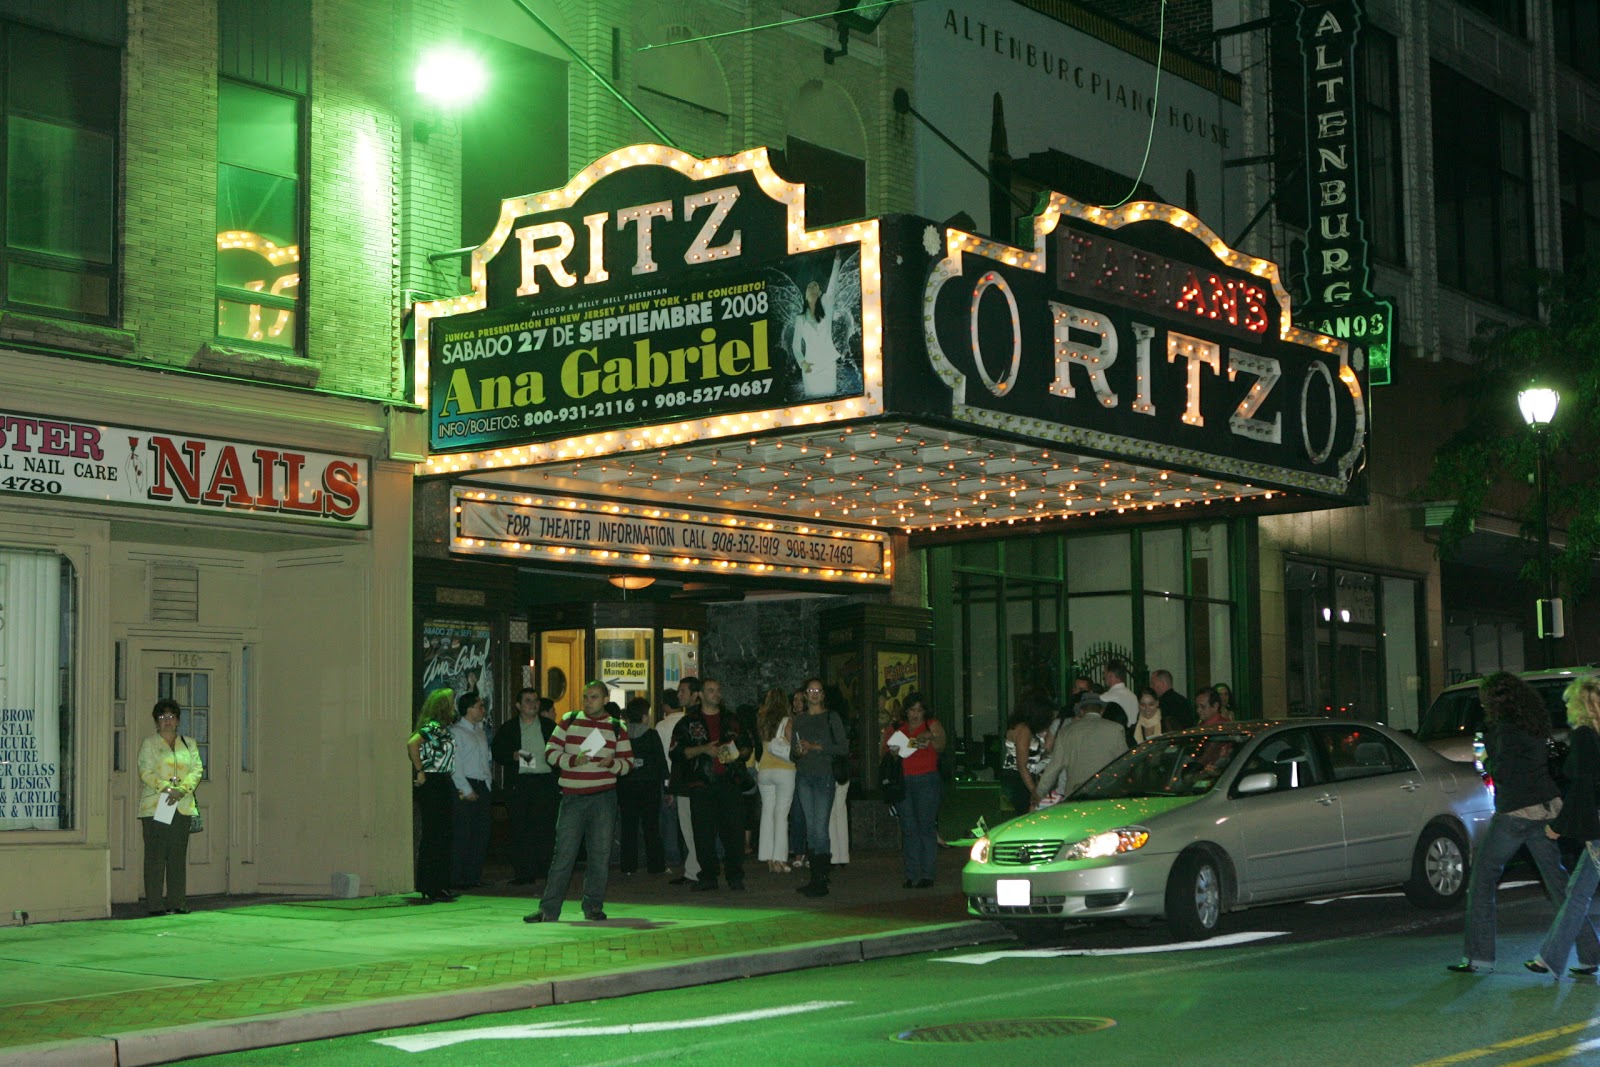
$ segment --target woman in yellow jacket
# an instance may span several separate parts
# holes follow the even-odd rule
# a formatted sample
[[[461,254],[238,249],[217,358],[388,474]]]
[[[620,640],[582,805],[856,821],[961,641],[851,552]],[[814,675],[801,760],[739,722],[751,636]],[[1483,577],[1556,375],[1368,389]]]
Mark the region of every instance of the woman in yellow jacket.
[[[163,698],[151,709],[157,732],[143,740],[136,762],[143,787],[138,815],[143,828],[145,896],[150,915],[187,914],[186,887],[187,850],[192,818],[197,814],[195,791],[204,773],[197,743],[178,733],[180,707],[173,699]],[[170,809],[171,822],[159,821],[155,816],[161,806]]]

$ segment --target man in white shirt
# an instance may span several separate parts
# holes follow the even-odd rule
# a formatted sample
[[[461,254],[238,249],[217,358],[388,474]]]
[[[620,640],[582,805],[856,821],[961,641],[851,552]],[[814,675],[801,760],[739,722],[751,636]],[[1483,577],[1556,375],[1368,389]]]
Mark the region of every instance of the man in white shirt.
[[[458,719],[449,727],[455,743],[455,759],[452,778],[457,794],[453,812],[452,865],[452,886],[458,890],[483,886],[482,869],[488,845],[491,814],[489,786],[492,777],[490,748],[483,723],[488,711],[476,690],[468,690],[457,698]]]
[[[1114,704],[1122,708],[1126,715],[1128,724],[1134,722],[1138,714],[1138,705],[1137,696],[1127,687],[1127,666],[1119,661],[1111,661],[1104,667],[1104,680],[1106,687],[1102,695],[1104,704]]]

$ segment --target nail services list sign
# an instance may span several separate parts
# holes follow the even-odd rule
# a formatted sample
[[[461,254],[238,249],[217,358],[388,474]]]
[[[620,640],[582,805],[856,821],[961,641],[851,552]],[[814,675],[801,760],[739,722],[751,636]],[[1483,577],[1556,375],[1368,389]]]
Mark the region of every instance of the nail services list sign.
[[[365,458],[306,451],[280,445],[254,444],[170,432],[77,421],[24,412],[0,411],[0,493],[225,512],[244,512],[300,521],[364,527],[369,524],[366,491],[370,471]]]

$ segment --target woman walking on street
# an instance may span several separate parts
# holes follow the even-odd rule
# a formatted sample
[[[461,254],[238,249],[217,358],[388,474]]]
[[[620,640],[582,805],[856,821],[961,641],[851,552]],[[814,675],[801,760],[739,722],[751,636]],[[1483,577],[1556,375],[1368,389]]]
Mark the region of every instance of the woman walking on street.
[[[1569,754],[1564,769],[1569,783],[1560,813],[1548,823],[1545,832],[1551,842],[1562,836],[1583,840],[1585,847],[1567,884],[1567,895],[1555,922],[1546,935],[1538,956],[1524,965],[1537,974],[1560,974],[1566,965],[1571,948],[1580,935],[1592,946],[1596,936],[1588,917],[1600,874],[1600,817],[1595,808],[1600,789],[1600,678],[1589,676],[1570,683],[1564,694],[1571,729]],[[1574,974],[1591,975],[1600,970],[1593,958],[1580,958],[1580,965],[1572,969]]]
[[[1447,968],[1458,973],[1493,972],[1496,958],[1497,884],[1508,862],[1525,845],[1556,908],[1562,907],[1568,880],[1556,842],[1545,835],[1545,826],[1562,811],[1560,792],[1549,770],[1549,716],[1540,697],[1527,683],[1506,671],[1486,676],[1478,690],[1484,713],[1485,767],[1494,780],[1495,812],[1472,865],[1462,959]],[[1591,927],[1578,930],[1578,957],[1584,968],[1600,964],[1600,943]]]

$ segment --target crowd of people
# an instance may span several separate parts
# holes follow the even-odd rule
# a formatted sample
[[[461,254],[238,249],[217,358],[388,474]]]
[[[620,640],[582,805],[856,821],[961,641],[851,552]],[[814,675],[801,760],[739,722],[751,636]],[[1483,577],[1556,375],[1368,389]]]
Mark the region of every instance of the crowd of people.
[[[676,873],[668,882],[696,892],[745,889],[747,857],[776,874],[803,873],[798,892],[813,898],[827,895],[834,866],[848,862],[848,735],[844,717],[828,706],[822,681],[814,678],[792,692],[770,688],[758,705],[732,710],[719,680],[687,677],[662,697],[658,722],[643,696],[617,707],[604,683],[591,682],[582,689],[580,708],[557,719],[553,702],[529,687],[517,694],[516,714],[490,733],[479,693],[436,689],[422,701],[408,744],[419,816],[417,887],[422,903],[451,903],[463,891],[481,886],[489,839],[493,767],[501,766],[514,884],[541,887],[538,910],[525,917],[529,923],[558,920],[574,869],[583,855],[610,857],[616,834],[622,874]],[[918,828],[916,861],[907,860],[907,884],[932,883],[938,797],[937,755],[944,737],[919,699],[908,713],[906,775],[915,784],[905,809]],[[603,919],[608,862],[585,863],[581,910],[590,921]]]
[[[1195,726],[1213,727],[1234,719],[1232,689],[1224,682],[1198,689],[1192,702],[1174,687],[1172,673],[1163,669],[1151,671],[1150,684],[1135,691],[1128,687],[1128,668],[1115,660],[1104,667],[1101,688],[1086,676],[1074,678],[1069,706],[1060,708],[1039,691],[1024,692],[1007,724],[1000,781],[1010,807],[1018,814],[1053,806],[1128,749],[1163,734]]]
[[[448,902],[482,884],[491,823],[489,799],[494,767],[501,767],[514,884],[541,888],[540,905],[527,922],[557,920],[574,870],[582,855],[610,857],[615,835],[624,878],[645,869],[693,892],[745,889],[747,860],[776,875],[800,872],[799,893],[811,897],[827,896],[834,868],[848,862],[849,737],[845,718],[829,706],[823,682],[814,677],[795,690],[768,689],[758,703],[732,709],[720,680],[686,677],[653,708],[641,695],[619,708],[600,681],[583,687],[580,707],[557,720],[553,702],[529,687],[517,694],[516,714],[490,733],[479,693],[435,690],[422,703],[409,742],[419,814],[417,886],[423,902]],[[1154,670],[1148,687],[1130,690],[1125,665],[1107,664],[1100,688],[1088,677],[1075,679],[1070,707],[1063,709],[1040,694],[1023,694],[1007,726],[1000,783],[1012,808],[1019,813],[1053,805],[1134,744],[1189,726],[1218,724],[1232,718],[1232,694],[1226,685],[1206,686],[1191,701],[1175,689],[1170,671]],[[900,822],[905,889],[933,887],[943,789],[940,761],[948,737],[925,697],[907,693],[879,737],[880,790]],[[608,863],[586,863],[581,908],[588,919],[602,918]]]

